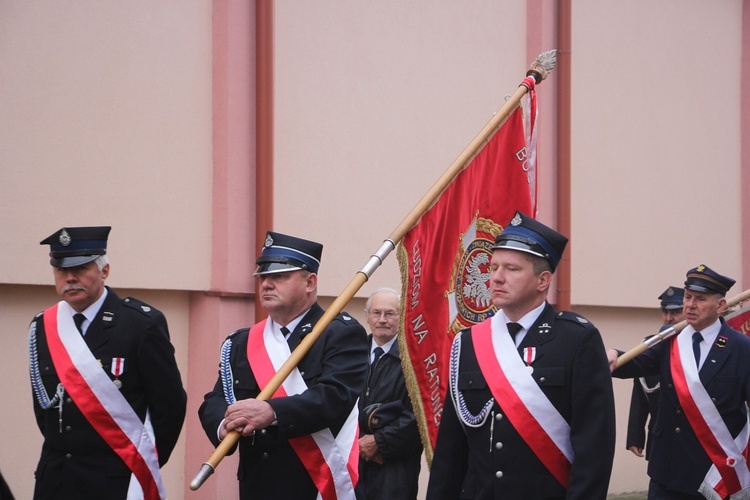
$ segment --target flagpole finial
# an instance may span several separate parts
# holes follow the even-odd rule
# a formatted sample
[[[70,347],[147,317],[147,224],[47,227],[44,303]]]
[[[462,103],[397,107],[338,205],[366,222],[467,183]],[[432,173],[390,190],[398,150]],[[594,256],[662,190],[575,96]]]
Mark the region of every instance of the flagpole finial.
[[[556,56],[558,50],[554,49],[542,53],[534,60],[526,75],[531,76],[535,79],[536,84],[538,84],[545,80],[556,64]]]

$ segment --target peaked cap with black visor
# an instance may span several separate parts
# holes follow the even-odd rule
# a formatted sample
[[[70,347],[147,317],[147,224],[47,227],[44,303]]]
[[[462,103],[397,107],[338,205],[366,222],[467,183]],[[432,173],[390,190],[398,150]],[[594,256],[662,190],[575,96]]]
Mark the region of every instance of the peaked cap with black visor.
[[[729,277],[721,275],[703,264],[687,271],[685,284],[685,289],[705,293],[715,293],[724,296],[737,281]]]
[[[676,310],[683,309],[684,289],[676,286],[670,286],[658,297],[662,309],[667,310]]]
[[[554,273],[569,239],[518,210],[500,235],[496,237],[493,249],[515,250],[543,258],[549,263],[551,270]]]
[[[275,232],[268,231],[261,256],[256,259],[257,268],[254,275],[259,276],[277,273],[306,270],[317,274],[322,254],[323,245],[319,243]]]
[[[74,267],[86,264],[95,260],[100,256],[106,254],[107,241],[111,226],[92,226],[88,227],[72,227],[62,228],[40,242],[41,245],[50,245],[50,263],[53,267],[62,268]]]

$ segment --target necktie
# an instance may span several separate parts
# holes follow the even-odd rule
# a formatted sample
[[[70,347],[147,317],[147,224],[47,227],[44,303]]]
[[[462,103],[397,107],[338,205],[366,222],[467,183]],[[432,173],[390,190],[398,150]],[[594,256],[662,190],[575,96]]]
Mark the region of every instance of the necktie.
[[[507,328],[510,334],[512,340],[515,342],[515,338],[518,333],[523,329],[523,326],[517,323],[511,322],[512,323],[507,323]]]
[[[380,358],[384,353],[384,350],[379,346],[375,348],[373,352],[374,356],[373,360],[371,364],[371,368],[374,368]]]
[[[82,325],[86,319],[84,315],[80,313],[76,313],[73,317],[76,326],[79,332],[83,335]]]
[[[701,349],[700,351],[700,343],[703,339],[703,338],[700,332],[695,332],[692,337],[693,339],[693,350],[696,362],[696,366],[699,367],[700,363]]]
[[[294,351],[295,348],[299,345],[300,341],[299,335],[292,332],[286,327],[281,327],[280,332],[285,336],[290,349],[290,351]]]

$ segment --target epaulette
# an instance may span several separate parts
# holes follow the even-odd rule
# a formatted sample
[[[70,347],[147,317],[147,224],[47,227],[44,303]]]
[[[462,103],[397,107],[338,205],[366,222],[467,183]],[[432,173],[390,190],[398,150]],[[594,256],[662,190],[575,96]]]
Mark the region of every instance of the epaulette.
[[[355,319],[345,311],[343,311],[337,315],[335,319],[336,320],[340,321],[345,324],[354,324],[358,323],[356,319]]]
[[[559,311],[557,315],[556,319],[560,320],[565,320],[576,324],[584,328],[594,328],[594,325],[584,317],[574,312],[568,311]]]
[[[227,339],[231,339],[240,334],[244,332],[249,332],[250,328],[242,328],[233,332],[227,336]]]
[[[127,297],[122,301],[125,305],[144,314],[148,316],[154,316],[158,310],[143,302],[138,299],[131,297]]]

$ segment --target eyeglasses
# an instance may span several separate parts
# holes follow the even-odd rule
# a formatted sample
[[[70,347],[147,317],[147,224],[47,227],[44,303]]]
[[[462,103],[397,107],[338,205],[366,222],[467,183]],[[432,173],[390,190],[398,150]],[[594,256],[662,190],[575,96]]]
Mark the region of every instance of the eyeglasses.
[[[395,311],[391,310],[387,311],[373,310],[369,312],[370,316],[378,320],[381,316],[385,316],[386,320],[392,320],[398,317],[399,313]]]

